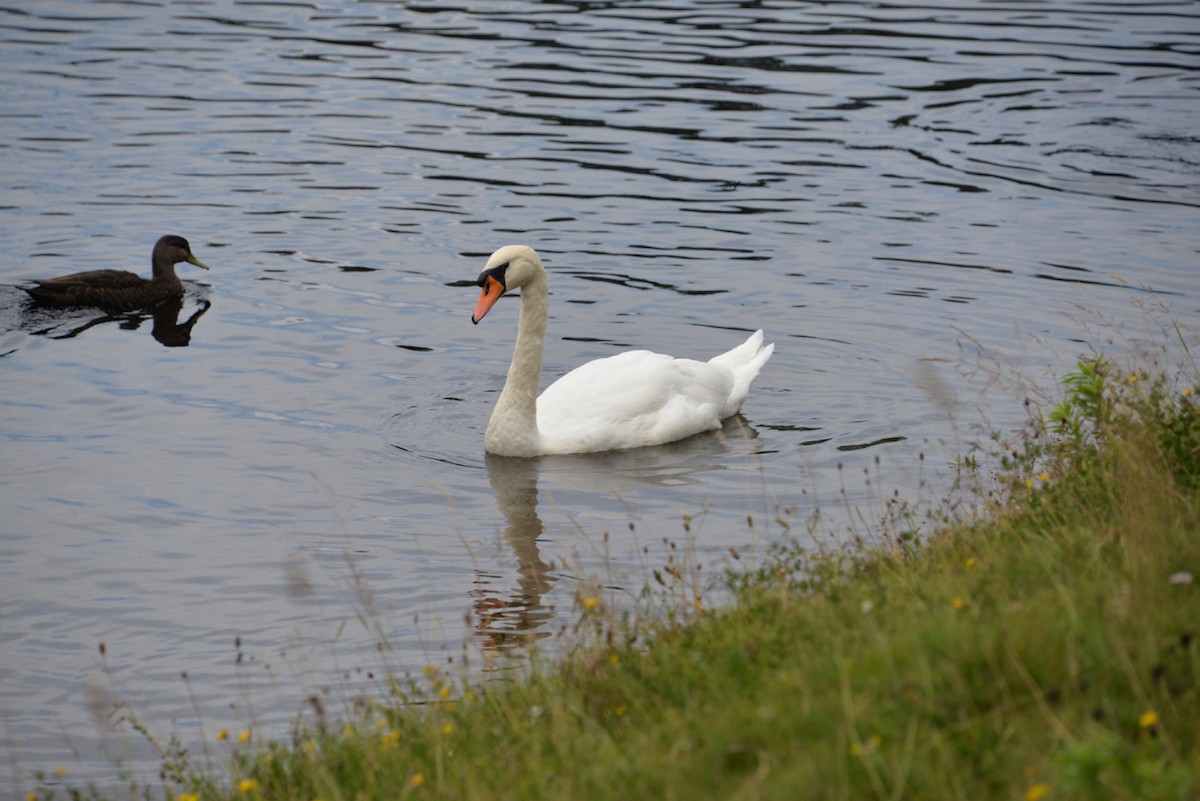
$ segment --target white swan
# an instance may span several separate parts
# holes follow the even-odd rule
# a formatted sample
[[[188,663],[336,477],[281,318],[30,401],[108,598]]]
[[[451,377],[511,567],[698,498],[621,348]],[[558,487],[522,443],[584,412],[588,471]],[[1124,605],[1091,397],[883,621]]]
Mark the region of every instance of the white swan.
[[[506,291],[521,288],[521,306],[515,350],[506,383],[487,426],[484,441],[486,451],[499,455],[527,457],[556,454],[587,453],[663,444],[720,427],[721,421],[737,413],[748,395],[750,386],[774,350],[773,344],[764,345],[761,329],[739,346],[706,362],[677,358],[640,349],[585,363],[550,385],[541,396],[537,396],[548,313],[548,277],[537,252],[525,245],[508,245],[492,254],[478,280],[482,293],[471,320],[477,324]]]

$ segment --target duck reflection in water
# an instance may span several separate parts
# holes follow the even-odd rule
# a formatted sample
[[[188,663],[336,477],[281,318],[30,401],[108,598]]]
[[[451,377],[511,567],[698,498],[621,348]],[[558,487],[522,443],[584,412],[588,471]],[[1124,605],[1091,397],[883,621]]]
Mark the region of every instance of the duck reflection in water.
[[[163,303],[147,311],[118,313],[108,312],[89,317],[81,322],[80,317],[64,320],[59,311],[51,325],[47,326],[45,316],[39,316],[36,321],[26,327],[33,334],[54,339],[66,339],[75,337],[96,326],[116,322],[120,328],[127,330],[138,330],[147,319],[153,319],[151,334],[156,341],[167,347],[184,347],[189,346],[193,329],[197,322],[212,307],[208,299],[200,299],[198,308],[181,323],[179,319],[184,303],[182,297]]]
[[[490,587],[498,577],[494,572],[479,569],[473,594],[474,632],[484,650],[516,656],[517,650],[553,634],[554,607],[543,601],[558,581],[555,565],[543,558],[540,543],[546,528],[538,512],[540,478],[567,491],[580,491],[590,496],[619,497],[636,489],[681,487],[697,484],[701,473],[725,469],[730,456],[742,457],[753,454],[758,433],[739,415],[725,420],[722,429],[664,445],[589,454],[547,456],[532,458],[485,454],[485,464],[504,524],[503,537],[517,559],[517,585],[506,595]]]

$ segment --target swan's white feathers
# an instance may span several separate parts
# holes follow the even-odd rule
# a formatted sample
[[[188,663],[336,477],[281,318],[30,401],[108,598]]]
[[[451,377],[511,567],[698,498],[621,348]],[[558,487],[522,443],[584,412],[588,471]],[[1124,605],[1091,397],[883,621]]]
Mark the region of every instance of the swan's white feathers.
[[[700,432],[719,428],[723,406],[736,382],[734,372],[727,367],[640,350],[632,351],[586,363],[550,385],[537,400],[538,424],[544,446],[551,452],[591,452],[671,442]]]
[[[763,345],[763,331],[754,332],[744,343],[706,362],[674,357],[645,350],[631,351],[585,363],[553,383],[534,402],[541,365],[548,295],[544,269],[536,252],[525,246],[505,246],[488,259],[487,270],[506,264],[506,288],[522,288],[522,308],[516,347],[506,386],[493,412],[485,437],[486,450],[500,455],[523,456],[595,452],[664,444],[706,431],[719,429],[722,420],[737,413],[748,396],[750,386],[773,352],[773,345]]]
[[[739,346],[710,360],[710,364],[725,366],[734,371],[735,382],[720,413],[722,420],[737,413],[747,398],[752,383],[774,351],[774,343],[763,345],[763,330],[758,330]]]

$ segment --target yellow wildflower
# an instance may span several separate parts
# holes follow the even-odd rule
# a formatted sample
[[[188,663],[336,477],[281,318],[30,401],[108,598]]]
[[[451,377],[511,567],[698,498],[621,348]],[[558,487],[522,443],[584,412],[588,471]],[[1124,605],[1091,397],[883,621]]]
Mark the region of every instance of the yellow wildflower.
[[[967,604],[965,600],[960,596],[955,596],[952,600],[952,604],[955,610],[959,610],[963,609]]]
[[[27,793],[25,797],[25,801],[37,801],[37,797],[35,793],[31,791]]]
[[[424,778],[423,774],[419,773],[414,773],[409,779],[409,783],[410,787],[418,787],[424,783]]]
[[[627,707],[624,705],[620,705],[615,708],[615,714],[619,717],[625,715],[627,711]]]
[[[251,739],[251,730],[245,730],[239,734],[237,739],[239,743],[243,744],[247,742]]]
[[[1026,488],[1029,489],[1033,489],[1034,485],[1034,483],[1032,479],[1028,479],[1025,483]]]
[[[55,774],[61,778],[66,776],[68,771],[66,767],[61,767],[56,768]]]
[[[451,693],[451,687],[444,685],[438,690],[438,695],[440,699],[446,699]]]
[[[1191,396],[1193,393],[1193,389],[1189,387],[1184,389],[1183,394],[1185,396]]]
[[[590,610],[594,608],[598,605],[599,601],[596,597],[587,597],[582,600],[582,605],[586,610]]]
[[[260,785],[258,781],[250,778],[240,780],[238,786],[238,790],[243,793],[251,793],[256,791],[259,789]]]
[[[380,738],[381,742],[384,746],[397,746],[400,739],[400,732],[394,730],[383,733]]]
[[[215,738],[216,741],[223,741],[227,739],[229,735],[228,730],[222,729],[216,733]]]
[[[609,659],[610,665],[615,666],[619,664],[619,655],[614,653],[615,654],[611,654]]]
[[[454,728],[452,723],[447,722],[443,725],[441,730],[443,735],[448,735],[452,733]]]
[[[1025,795],[1025,801],[1038,801],[1048,795],[1050,791],[1050,787],[1044,783],[1036,783],[1029,788]]]
[[[968,557],[965,563],[966,567],[970,568],[974,566],[977,560],[973,557]]]
[[[176,801],[199,801],[199,797],[195,794],[189,793],[182,793],[176,796]]]
[[[882,737],[877,733],[869,736],[862,744],[856,743],[852,743],[850,747],[851,756],[860,757],[874,753],[882,743]]]
[[[1048,472],[1043,472],[1038,475],[1039,481],[1044,482],[1049,481],[1052,475]]]
[[[1153,710],[1149,710],[1141,715],[1139,718],[1139,726],[1143,728],[1151,728],[1158,724],[1159,720],[1158,714]]]

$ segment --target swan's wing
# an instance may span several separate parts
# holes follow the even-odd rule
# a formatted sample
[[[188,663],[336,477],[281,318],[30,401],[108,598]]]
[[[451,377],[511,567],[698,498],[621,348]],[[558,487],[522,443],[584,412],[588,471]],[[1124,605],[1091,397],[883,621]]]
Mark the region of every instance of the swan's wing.
[[[553,383],[538,399],[538,425],[545,445],[550,452],[586,452],[661,444],[720,427],[721,415],[736,381],[733,371],[727,365],[676,358],[647,351],[632,351],[584,364]]]

